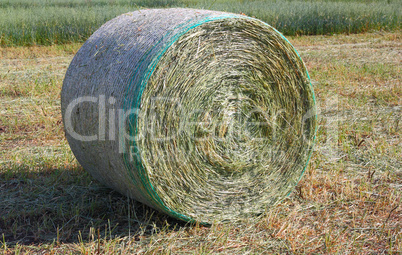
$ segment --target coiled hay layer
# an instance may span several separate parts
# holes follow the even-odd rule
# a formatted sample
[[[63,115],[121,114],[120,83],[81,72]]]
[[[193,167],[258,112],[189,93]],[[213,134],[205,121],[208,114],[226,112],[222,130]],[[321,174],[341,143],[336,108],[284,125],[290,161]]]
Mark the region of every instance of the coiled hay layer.
[[[68,141],[80,164],[98,180],[124,194],[177,218],[189,221],[209,222],[242,219],[261,213],[281,200],[295,187],[305,168],[311,152],[316,130],[315,102],[307,71],[301,59],[290,43],[277,31],[261,21],[241,15],[192,9],[165,9],[161,10],[142,10],[120,16],[108,22],[92,35],[75,56],[67,72],[62,89],[62,112]]]

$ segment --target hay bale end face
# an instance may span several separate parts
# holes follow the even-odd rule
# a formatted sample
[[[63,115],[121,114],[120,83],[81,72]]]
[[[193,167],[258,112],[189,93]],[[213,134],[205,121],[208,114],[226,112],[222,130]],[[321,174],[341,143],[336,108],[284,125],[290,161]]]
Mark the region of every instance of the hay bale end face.
[[[192,9],[155,9],[138,11],[122,15],[106,23],[89,38],[75,56],[66,73],[61,94],[63,119],[67,139],[74,154],[81,165],[99,181],[121,193],[177,218],[188,221],[209,222],[233,221],[260,214],[287,196],[299,181],[311,154],[317,125],[314,96],[306,68],[292,45],[276,30],[259,20],[236,14]]]

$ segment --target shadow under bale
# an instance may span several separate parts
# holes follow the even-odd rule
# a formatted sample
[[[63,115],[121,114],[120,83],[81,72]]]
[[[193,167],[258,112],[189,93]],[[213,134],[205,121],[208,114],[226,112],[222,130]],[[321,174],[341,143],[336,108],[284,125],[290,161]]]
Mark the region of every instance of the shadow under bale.
[[[37,172],[23,171],[29,167],[12,165],[12,169],[19,169],[0,174],[0,232],[1,242],[5,241],[8,247],[18,244],[28,245],[58,242],[63,243],[72,243],[80,241],[88,241],[92,238],[112,238],[130,236],[136,238],[149,236],[159,229],[181,229],[185,224],[136,201],[127,198],[108,188],[92,180],[82,168],[62,169],[48,169]]]

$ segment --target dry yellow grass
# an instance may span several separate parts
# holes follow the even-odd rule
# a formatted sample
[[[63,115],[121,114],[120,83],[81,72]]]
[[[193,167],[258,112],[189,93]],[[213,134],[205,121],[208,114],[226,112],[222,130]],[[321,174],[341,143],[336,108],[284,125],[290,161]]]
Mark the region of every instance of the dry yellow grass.
[[[25,253],[58,254],[134,253],[149,254],[217,254],[271,253],[323,254],[397,254],[402,252],[402,179],[401,119],[402,93],[400,64],[401,60],[401,32],[396,33],[302,37],[291,38],[291,43],[298,49],[310,72],[320,108],[320,124],[316,150],[307,171],[294,192],[282,203],[260,218],[239,224],[214,224],[210,227],[183,224],[104,188],[92,180],[76,163],[65,142],[59,121],[59,92],[63,75],[72,56],[70,51],[65,51],[55,46],[49,47],[1,49],[2,55],[0,69],[0,178],[0,247],[3,254]],[[30,51],[35,51],[35,57],[30,56]]]

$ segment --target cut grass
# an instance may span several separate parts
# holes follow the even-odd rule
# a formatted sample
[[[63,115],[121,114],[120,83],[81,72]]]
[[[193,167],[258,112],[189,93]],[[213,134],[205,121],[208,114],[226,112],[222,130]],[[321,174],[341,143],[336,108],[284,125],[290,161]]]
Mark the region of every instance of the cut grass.
[[[25,253],[43,253],[64,254],[77,253],[100,254],[130,253],[215,254],[274,253],[319,254],[399,254],[402,250],[402,176],[401,105],[402,91],[400,71],[401,32],[349,35],[298,37],[289,38],[304,59],[311,75],[319,106],[319,128],[318,139],[311,162],[295,191],[282,203],[259,218],[238,224],[213,224],[209,227],[181,223],[103,187],[92,179],[76,162],[64,138],[59,107],[59,94],[64,72],[79,44],[59,46],[0,49],[1,56],[0,74],[7,74],[0,82],[0,194],[0,248],[4,254]]]

